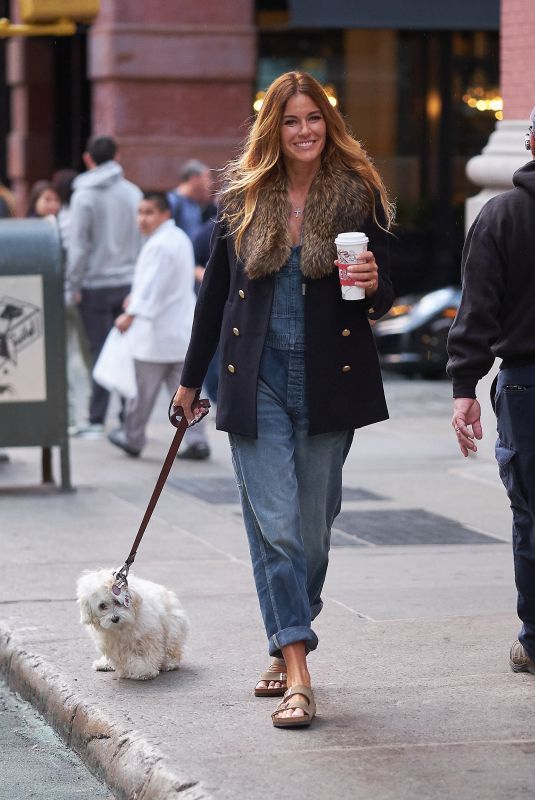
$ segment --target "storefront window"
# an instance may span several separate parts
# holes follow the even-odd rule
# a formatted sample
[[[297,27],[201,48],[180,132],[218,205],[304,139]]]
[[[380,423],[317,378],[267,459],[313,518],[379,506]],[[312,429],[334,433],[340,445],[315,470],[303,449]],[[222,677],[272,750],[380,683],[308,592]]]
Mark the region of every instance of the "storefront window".
[[[276,76],[289,69],[302,69],[310,72],[332,91],[355,136],[360,140],[379,168],[398,207],[397,238],[393,244],[394,278],[398,292],[422,291],[458,282],[460,278],[460,255],[464,238],[464,200],[476,191],[465,175],[466,161],[482,150],[501,115],[501,99],[499,95],[499,42],[497,33],[479,32],[366,30],[291,31],[285,28],[285,12],[276,1],[277,9],[266,9],[263,19],[274,21],[273,30],[268,23],[260,30],[257,90],[261,93]]]

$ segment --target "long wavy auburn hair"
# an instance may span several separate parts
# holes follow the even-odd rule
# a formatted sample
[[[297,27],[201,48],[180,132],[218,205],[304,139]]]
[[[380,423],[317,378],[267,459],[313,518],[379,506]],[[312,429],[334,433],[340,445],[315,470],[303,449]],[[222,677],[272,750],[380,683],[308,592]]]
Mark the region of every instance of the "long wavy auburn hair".
[[[225,171],[224,188],[221,197],[223,212],[230,232],[235,238],[235,247],[238,257],[245,232],[253,219],[261,190],[285,176],[284,160],[281,154],[281,134],[282,120],[287,101],[298,92],[308,95],[321,111],[326,125],[326,143],[322,155],[322,164],[332,172],[349,170],[359,175],[370,197],[375,218],[375,194],[378,193],[385,213],[387,230],[392,225],[394,217],[394,206],[390,201],[382,179],[363,147],[350,133],[342,116],[330,103],[322,86],[314,77],[305,72],[292,71],[282,74],[269,86],[260,110],[250,129],[240,156],[228,164]]]

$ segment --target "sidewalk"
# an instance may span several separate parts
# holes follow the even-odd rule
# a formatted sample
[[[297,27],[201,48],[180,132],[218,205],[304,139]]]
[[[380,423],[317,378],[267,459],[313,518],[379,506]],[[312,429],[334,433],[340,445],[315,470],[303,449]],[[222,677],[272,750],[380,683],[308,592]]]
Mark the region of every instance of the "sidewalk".
[[[510,514],[503,490],[490,461],[466,462],[457,457],[448,425],[449,386],[430,383],[416,413],[411,410],[422,389],[408,382],[388,386],[395,397],[394,419],[359,433],[347,462],[343,512],[337,523],[323,611],[315,626],[321,644],[310,660],[319,714],[310,730],[273,730],[269,716],[277,701],[253,698],[252,687],[268,661],[225,435],[209,428],[214,457],[208,463],[177,463],[138,552],[134,572],[176,590],[191,620],[190,642],[182,669],[146,683],[127,681],[90,669],[96,651],[78,619],[74,583],[82,569],[120,565],[129,550],[173,431],[161,422],[150,426],[151,441],[142,460],[129,459],[105,441],[72,441],[74,494],[9,492],[7,486],[37,481],[39,451],[11,449],[12,464],[0,467],[0,670],[8,686],[32,702],[97,776],[107,781],[117,797],[141,800],[261,800],[282,793],[289,800],[352,800],[371,796],[375,800],[500,799],[532,790],[535,723],[531,710],[535,678],[508,671],[508,649],[518,629],[510,549]]]

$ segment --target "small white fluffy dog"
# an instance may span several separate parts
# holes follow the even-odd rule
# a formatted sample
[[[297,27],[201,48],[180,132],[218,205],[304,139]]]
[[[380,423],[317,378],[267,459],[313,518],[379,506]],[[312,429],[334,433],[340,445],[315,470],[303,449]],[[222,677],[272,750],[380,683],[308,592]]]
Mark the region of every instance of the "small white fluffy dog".
[[[189,627],[188,620],[175,594],[162,585],[129,575],[127,595],[123,591],[118,599],[110,590],[115,580],[111,569],[102,569],[82,574],[77,583],[77,601],[80,607],[81,622],[89,627],[89,631],[102,657],[93,663],[94,669],[100,671],[116,671],[119,677],[140,680],[152,679],[162,672],[178,669]]]

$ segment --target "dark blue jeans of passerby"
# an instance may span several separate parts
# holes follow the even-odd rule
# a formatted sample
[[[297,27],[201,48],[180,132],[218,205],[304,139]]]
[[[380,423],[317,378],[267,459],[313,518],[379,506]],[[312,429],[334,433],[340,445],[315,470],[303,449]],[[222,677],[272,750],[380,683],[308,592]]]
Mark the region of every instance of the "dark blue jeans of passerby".
[[[79,308],[87,338],[92,359],[94,365],[116,318],[123,312],[123,302],[130,290],[129,285],[124,286],[99,288],[91,289],[82,289],[81,300]],[[109,401],[110,393],[93,380],[89,405],[89,422],[93,424],[104,424]]]
[[[513,515],[513,526],[512,530],[515,578],[518,595],[517,613],[522,623],[519,639],[531,659],[535,660],[535,365],[523,367],[506,368],[499,371],[495,398],[498,438],[496,445],[496,456],[501,478],[506,488]]]

